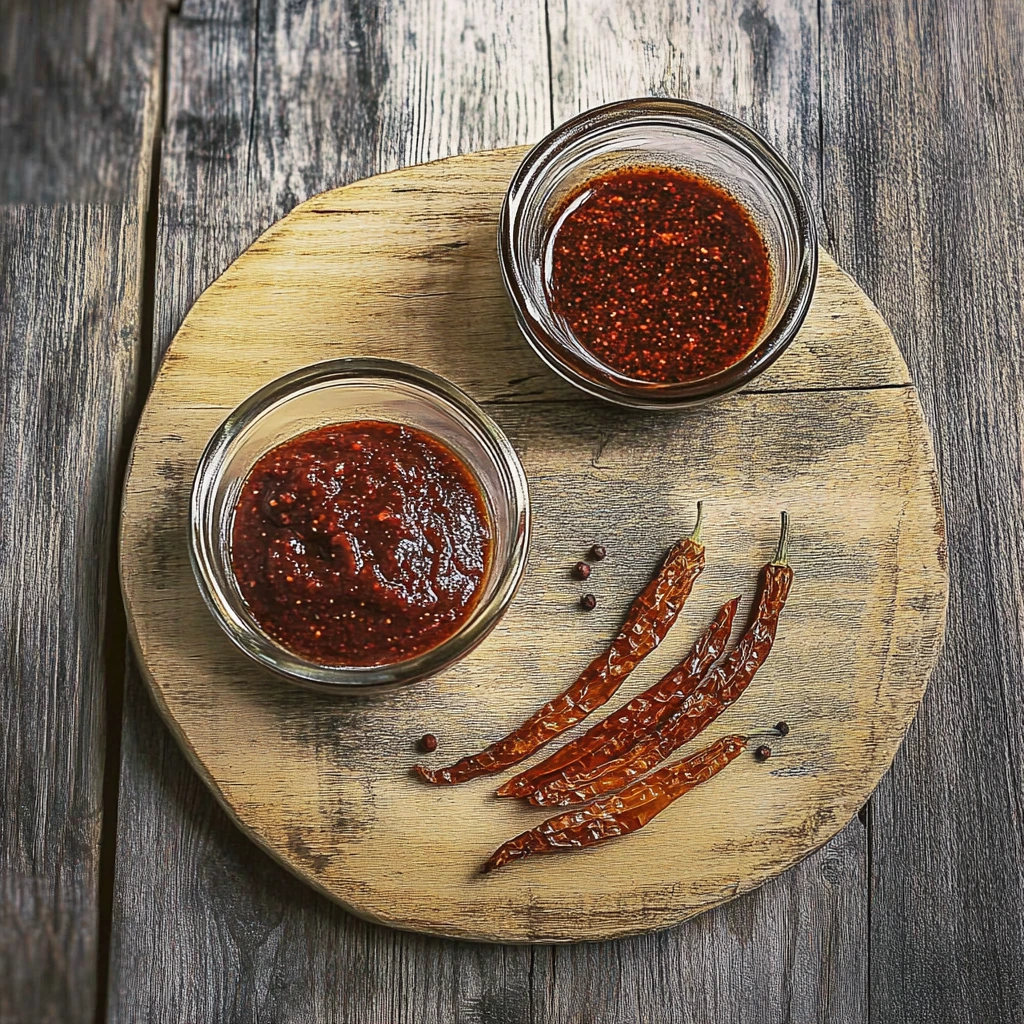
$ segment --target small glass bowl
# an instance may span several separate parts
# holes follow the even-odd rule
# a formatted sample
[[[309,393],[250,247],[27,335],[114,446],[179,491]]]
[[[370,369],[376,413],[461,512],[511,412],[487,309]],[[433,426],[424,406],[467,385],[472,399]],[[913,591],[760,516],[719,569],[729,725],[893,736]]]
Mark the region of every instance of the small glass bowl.
[[[768,367],[787,348],[803,321],[810,304],[816,279],[818,255],[816,232],[805,191],[781,157],[759,134],[731,116],[696,103],[672,99],[634,99],[587,110],[560,126],[531,150],[513,176],[501,212],[497,246],[503,278],[521,329],[533,349],[549,367],[588,394],[633,408],[668,409],[695,406],[740,388]],[[589,180],[623,167],[671,166],[692,172],[724,188],[750,212],[767,246],[774,279],[766,322],[754,348],[738,362],[713,376],[685,383],[656,383],[628,378],[597,359],[573,335],[567,324],[551,311],[547,297],[551,241],[556,220],[567,198]]]
[[[290,680],[314,689],[331,692],[391,688],[437,673],[465,655],[489,633],[511,602],[524,572],[530,533],[529,492],[524,470],[507,436],[473,400],[439,376],[408,364],[376,358],[347,358],[323,362],[295,371],[263,387],[239,405],[213,434],[199,462],[191,495],[189,548],[193,570],[209,610],[233,642],[256,662]],[[231,565],[231,543],[234,512],[242,488],[254,464],[270,449],[304,432],[330,424],[365,419],[395,422],[418,428],[448,445],[474,473],[487,505],[492,532],[492,560],[477,603],[459,630],[438,646],[410,659],[382,666],[356,667],[325,665],[305,659],[284,647],[261,630],[246,604]]]

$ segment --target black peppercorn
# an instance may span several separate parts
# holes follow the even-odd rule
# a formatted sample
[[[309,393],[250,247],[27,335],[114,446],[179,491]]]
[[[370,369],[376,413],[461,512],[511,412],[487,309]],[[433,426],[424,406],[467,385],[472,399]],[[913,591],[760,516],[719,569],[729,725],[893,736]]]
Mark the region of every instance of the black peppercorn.
[[[755,757],[760,761],[764,761],[770,758],[772,753],[771,748],[766,745],[761,745],[755,751]]]
[[[607,552],[605,547],[594,543],[589,552],[589,555],[593,560],[598,561],[602,560],[606,557]]]
[[[429,753],[435,751],[438,745],[438,741],[435,735],[431,734],[425,734],[419,741],[422,750]]]
[[[776,724],[775,729],[779,736],[783,737],[789,734],[790,730],[788,723],[784,721],[781,721]]]
[[[580,604],[583,609],[589,611],[593,610],[596,606],[597,602],[596,597],[592,594],[587,594],[581,595]]]
[[[591,575],[591,566],[585,562],[581,561],[574,566],[574,574],[578,579],[585,580]]]

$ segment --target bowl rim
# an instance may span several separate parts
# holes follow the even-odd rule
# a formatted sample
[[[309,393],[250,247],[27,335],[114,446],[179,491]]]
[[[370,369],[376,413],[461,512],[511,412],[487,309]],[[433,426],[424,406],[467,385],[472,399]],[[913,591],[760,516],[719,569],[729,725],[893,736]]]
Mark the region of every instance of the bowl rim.
[[[270,381],[239,403],[215,430],[205,446],[194,475],[189,504],[188,547],[193,574],[207,608],[234,645],[255,662],[282,678],[308,689],[336,693],[371,692],[398,688],[437,674],[469,653],[488,635],[507,610],[520,585],[526,565],[531,532],[531,509],[528,480],[518,455],[503,431],[478,403],[444,377],[412,364],[384,358],[352,356],[326,360],[304,366]],[[459,629],[441,644],[412,658],[380,666],[327,666],[302,658],[267,635],[251,616],[240,615],[216,582],[215,562],[229,578],[234,578],[230,564],[224,564],[222,547],[211,534],[219,531],[219,522],[210,527],[218,485],[235,442],[268,413],[315,385],[338,386],[370,379],[412,385],[434,399],[440,398],[468,419],[487,443],[483,445],[509,484],[513,545],[502,565],[491,564],[490,572],[499,572],[498,583],[489,599],[477,605]],[[460,454],[460,458],[476,477],[476,468]]]
[[[689,100],[674,98],[638,97],[589,108],[566,120],[530,149],[516,170],[505,193],[499,217],[497,247],[502,278],[520,328],[531,348],[550,369],[585,393],[621,406],[643,409],[678,409],[699,405],[743,387],[775,362],[789,346],[807,315],[813,296],[818,270],[818,237],[807,192],[788,164],[765,137],[745,123],[721,110]],[[765,165],[790,196],[797,218],[797,237],[802,249],[794,292],[773,329],[753,350],[736,363],[711,377],[689,382],[663,383],[632,381],[612,371],[600,380],[582,371],[583,361],[576,361],[530,312],[514,239],[515,218],[548,160],[565,146],[589,134],[646,117],[666,119],[687,118],[687,130],[703,131],[740,149],[758,166]]]

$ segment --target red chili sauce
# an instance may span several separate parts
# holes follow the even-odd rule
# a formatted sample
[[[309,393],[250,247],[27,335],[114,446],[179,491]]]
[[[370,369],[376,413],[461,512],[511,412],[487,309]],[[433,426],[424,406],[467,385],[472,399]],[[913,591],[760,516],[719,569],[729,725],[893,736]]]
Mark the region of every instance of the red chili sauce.
[[[368,666],[391,664],[428,651],[452,636],[472,612],[483,586],[491,555],[491,529],[483,496],[471,472],[451,450],[431,436],[410,427],[387,422],[363,421],[331,425],[300,435],[271,450],[253,466],[236,507],[232,538],[232,566],[250,610],[264,631],[288,649],[312,661],[327,665]]]
[[[706,378],[734,364],[754,348],[768,312],[772,278],[767,248],[750,214],[732,195],[705,179],[675,168],[624,168],[586,182],[565,204],[552,239],[549,284],[553,311],[563,318],[578,341],[603,363],[627,377],[652,382],[685,382]]]

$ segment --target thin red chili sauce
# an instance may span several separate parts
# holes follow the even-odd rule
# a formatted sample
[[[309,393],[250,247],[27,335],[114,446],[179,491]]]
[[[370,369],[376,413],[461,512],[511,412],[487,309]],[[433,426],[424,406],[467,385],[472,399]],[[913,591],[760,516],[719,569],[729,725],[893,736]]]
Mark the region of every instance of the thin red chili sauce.
[[[455,633],[475,608],[489,567],[492,533],[485,502],[473,474],[454,452],[432,436],[411,427],[388,422],[360,421],[330,425],[300,435],[267,452],[250,471],[236,507],[232,535],[232,566],[248,606],[262,629],[285,647],[309,660],[328,665],[368,666],[393,664],[433,649]]]
[[[565,202],[550,244],[549,289],[553,311],[562,317],[578,341],[603,363],[628,378],[661,383],[687,382],[705,378],[732,366],[754,348],[766,319],[772,287],[771,265],[765,244],[749,212],[729,193],[702,177],[672,167],[623,168],[589,181]]]

